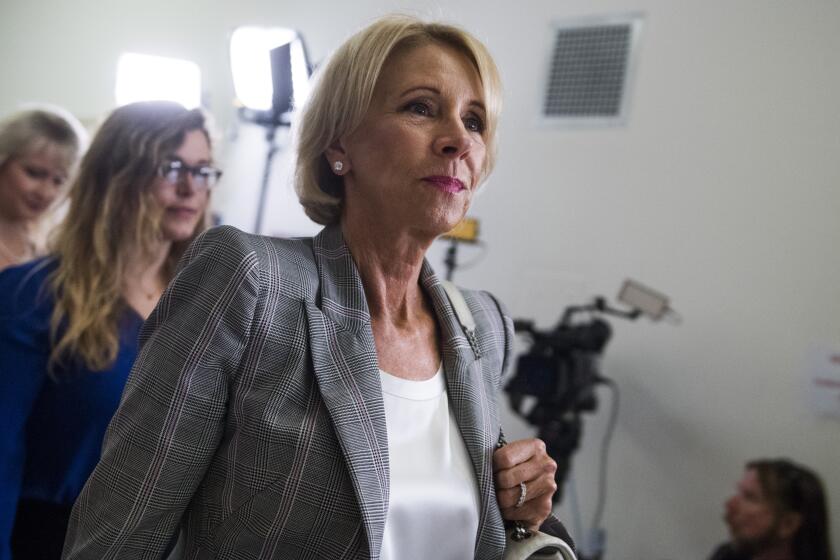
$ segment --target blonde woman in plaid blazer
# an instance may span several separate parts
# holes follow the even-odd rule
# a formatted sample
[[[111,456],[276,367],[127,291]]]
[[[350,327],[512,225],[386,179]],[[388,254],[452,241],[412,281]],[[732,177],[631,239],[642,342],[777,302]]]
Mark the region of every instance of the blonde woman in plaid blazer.
[[[179,553],[185,558],[275,559],[379,558],[389,514],[393,475],[380,369],[408,381],[428,380],[442,367],[450,414],[456,423],[470,468],[477,523],[472,529],[454,525],[437,534],[420,535],[431,547],[462,539],[476,559],[501,559],[505,546],[504,517],[536,528],[550,516],[554,466],[538,440],[517,441],[495,452],[501,426],[496,400],[502,374],[511,356],[512,322],[492,296],[483,292],[463,291],[476,325],[474,336],[467,337],[439,280],[423,257],[431,242],[461,220],[476,189],[492,168],[500,95],[498,73],[484,46],[459,28],[390,16],[374,23],[344,44],[324,68],[300,121],[297,180],[300,198],[309,215],[327,227],[312,240],[279,240],[245,234],[229,227],[213,229],[195,242],[141,334],[142,348],[105,441],[102,458],[74,508],[64,553],[66,558],[161,558],[180,529]],[[414,550],[399,550],[399,558],[416,558]]]

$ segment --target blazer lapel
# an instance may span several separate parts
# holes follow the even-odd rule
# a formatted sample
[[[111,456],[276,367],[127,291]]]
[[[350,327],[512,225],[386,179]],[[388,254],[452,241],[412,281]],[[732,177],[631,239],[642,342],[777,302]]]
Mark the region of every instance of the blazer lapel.
[[[474,467],[480,495],[479,529],[476,544],[476,558],[495,558],[501,556],[505,540],[503,522],[497,505],[492,466],[492,455],[498,439],[500,425],[496,401],[496,389],[493,385],[490,376],[483,373],[481,360],[476,358],[443,287],[428,262],[424,262],[421,274],[421,284],[430,298],[436,313],[442,340],[442,350],[449,400]]]
[[[353,259],[345,243],[339,226],[327,226],[313,241],[313,250],[318,270],[321,296],[318,304],[307,303],[307,315],[311,353],[315,376],[344,454],[360,507],[372,558],[378,558],[388,509],[389,489],[387,429],[376,352],[364,290]],[[476,544],[476,558],[499,558],[504,548],[504,529],[496,499],[492,468],[492,457],[500,427],[495,397],[496,389],[482,368],[466,338],[444,290],[428,262],[424,262],[419,281],[432,302],[440,328],[443,360],[450,403],[475,470],[480,496],[479,529]]]
[[[387,429],[376,353],[364,291],[355,265],[338,226],[329,226],[313,239],[313,249],[319,276],[321,294],[320,305],[307,303],[307,315],[311,353],[315,375],[326,407],[330,415],[343,452],[360,507],[372,558],[378,558],[388,507],[389,490]]]

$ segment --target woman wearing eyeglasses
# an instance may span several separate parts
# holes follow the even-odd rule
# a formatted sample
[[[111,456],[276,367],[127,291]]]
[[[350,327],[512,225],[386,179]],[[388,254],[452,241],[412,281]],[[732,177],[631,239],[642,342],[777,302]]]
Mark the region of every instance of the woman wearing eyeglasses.
[[[138,331],[172,277],[177,260],[191,241],[204,228],[210,190],[222,173],[212,166],[210,139],[202,113],[167,102],[142,102],[115,109],[98,131],[70,189],[70,208],[47,257],[0,272],[0,426],[0,558],[59,558],[72,504],[98,460],[104,432],[118,404],[129,371],[136,357]]]
[[[29,109],[13,114],[0,123],[0,269],[35,258],[40,242],[42,220],[60,194],[66,181],[80,154],[84,131],[76,119],[67,113],[51,109]]]

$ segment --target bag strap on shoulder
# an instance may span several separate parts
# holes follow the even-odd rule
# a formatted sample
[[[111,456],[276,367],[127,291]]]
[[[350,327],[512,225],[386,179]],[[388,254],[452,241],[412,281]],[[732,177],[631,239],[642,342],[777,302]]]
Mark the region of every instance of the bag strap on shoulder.
[[[463,295],[459,288],[449,281],[443,281],[442,286],[446,292],[457,318],[474,353],[477,360],[481,356],[475,332],[476,327],[476,323]]]

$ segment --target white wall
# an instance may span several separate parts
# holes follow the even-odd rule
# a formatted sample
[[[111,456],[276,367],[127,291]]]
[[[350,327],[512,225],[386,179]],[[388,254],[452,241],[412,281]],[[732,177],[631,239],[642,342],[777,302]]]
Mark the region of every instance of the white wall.
[[[475,207],[489,251],[477,266],[456,275],[462,285],[486,287],[501,297],[515,316],[536,318],[543,327],[554,323],[566,304],[583,302],[595,294],[613,295],[624,277],[635,277],[669,294],[685,321],[681,326],[612,322],[615,330],[603,367],[622,389],[622,408],[611,452],[606,517],[608,559],[704,558],[725,535],[720,508],[749,457],[787,455],[810,465],[823,475],[831,494],[835,549],[840,545],[840,422],[812,415],[802,395],[808,352],[815,342],[840,346],[840,224],[840,113],[835,104],[840,98],[840,4],[831,0],[564,1],[500,2],[465,0],[457,2],[383,1],[277,3],[269,0],[104,2],[5,1],[0,9],[0,75],[8,77],[0,91],[0,114],[12,110],[18,102],[36,99],[58,103],[89,119],[111,109],[115,59],[124,49],[196,60],[204,70],[211,107],[225,128],[233,124],[226,40],[235,26],[254,22],[300,28],[317,61],[350,32],[382,12],[404,10],[439,16],[463,24],[488,43],[501,68],[507,89],[499,166]],[[537,128],[536,113],[553,18],[632,11],[647,14],[628,126],[582,132]],[[249,224],[249,212],[233,207],[252,194],[261,169],[262,148],[257,141],[222,146],[229,179],[216,199],[235,223]],[[584,447],[576,457],[578,490],[587,520],[593,508],[598,446],[607,415],[607,397],[597,414],[586,417]],[[271,208],[273,230],[284,230],[283,213]],[[512,418],[508,421],[515,436],[528,432]]]

